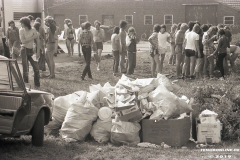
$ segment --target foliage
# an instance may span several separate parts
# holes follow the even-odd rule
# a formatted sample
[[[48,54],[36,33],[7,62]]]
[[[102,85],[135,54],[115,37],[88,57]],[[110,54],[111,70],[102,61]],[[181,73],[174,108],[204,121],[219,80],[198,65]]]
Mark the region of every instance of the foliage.
[[[197,103],[200,107],[199,113],[206,109],[216,112],[218,115],[218,119],[223,123],[222,138],[223,140],[230,139],[235,139],[239,137],[240,137],[240,102],[239,90],[233,89],[234,88],[240,88],[240,86],[233,86],[235,85],[229,86],[228,84],[228,89],[225,85],[221,86],[206,85],[208,86],[198,87],[194,87],[192,88],[192,92],[194,99],[195,103]]]

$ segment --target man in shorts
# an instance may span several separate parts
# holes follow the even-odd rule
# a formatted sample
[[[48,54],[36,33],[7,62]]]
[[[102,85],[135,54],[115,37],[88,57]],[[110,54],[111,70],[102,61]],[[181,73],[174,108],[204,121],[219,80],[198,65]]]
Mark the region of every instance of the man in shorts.
[[[97,70],[100,70],[101,52],[102,54],[104,37],[104,30],[100,28],[101,23],[97,20],[94,23],[94,24],[96,28],[97,29],[92,30],[93,35],[94,45],[93,50],[97,53],[95,54],[94,55],[94,56],[96,60],[97,66]]]

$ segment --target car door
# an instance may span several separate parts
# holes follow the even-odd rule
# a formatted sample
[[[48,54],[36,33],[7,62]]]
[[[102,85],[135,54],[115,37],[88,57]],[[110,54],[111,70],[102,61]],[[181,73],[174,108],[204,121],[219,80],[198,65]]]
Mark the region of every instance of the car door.
[[[22,79],[21,74],[16,61],[12,60],[0,60],[0,70],[1,68],[0,75],[0,134],[9,134],[14,135],[17,131],[22,120],[26,115],[30,113],[31,106],[30,101],[30,97],[27,93]]]

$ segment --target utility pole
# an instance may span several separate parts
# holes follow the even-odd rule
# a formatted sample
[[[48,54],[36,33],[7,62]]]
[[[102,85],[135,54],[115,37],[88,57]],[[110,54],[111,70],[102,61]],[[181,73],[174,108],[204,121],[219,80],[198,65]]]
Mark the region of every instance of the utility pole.
[[[2,17],[3,25],[2,24],[4,34],[5,36],[5,11],[4,4],[4,0],[2,0],[2,5],[1,12],[2,10],[2,15],[3,19]]]
[[[46,0],[42,0],[42,27],[44,27],[44,23],[45,15],[44,2]]]

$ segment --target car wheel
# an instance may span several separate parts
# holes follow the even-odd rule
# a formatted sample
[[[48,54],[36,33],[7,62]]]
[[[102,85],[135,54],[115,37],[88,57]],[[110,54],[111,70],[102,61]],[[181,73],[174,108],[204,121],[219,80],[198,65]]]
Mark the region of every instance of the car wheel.
[[[44,123],[45,115],[43,110],[40,110],[40,111],[37,117],[32,130],[32,144],[36,146],[41,146],[43,145],[44,135]]]

